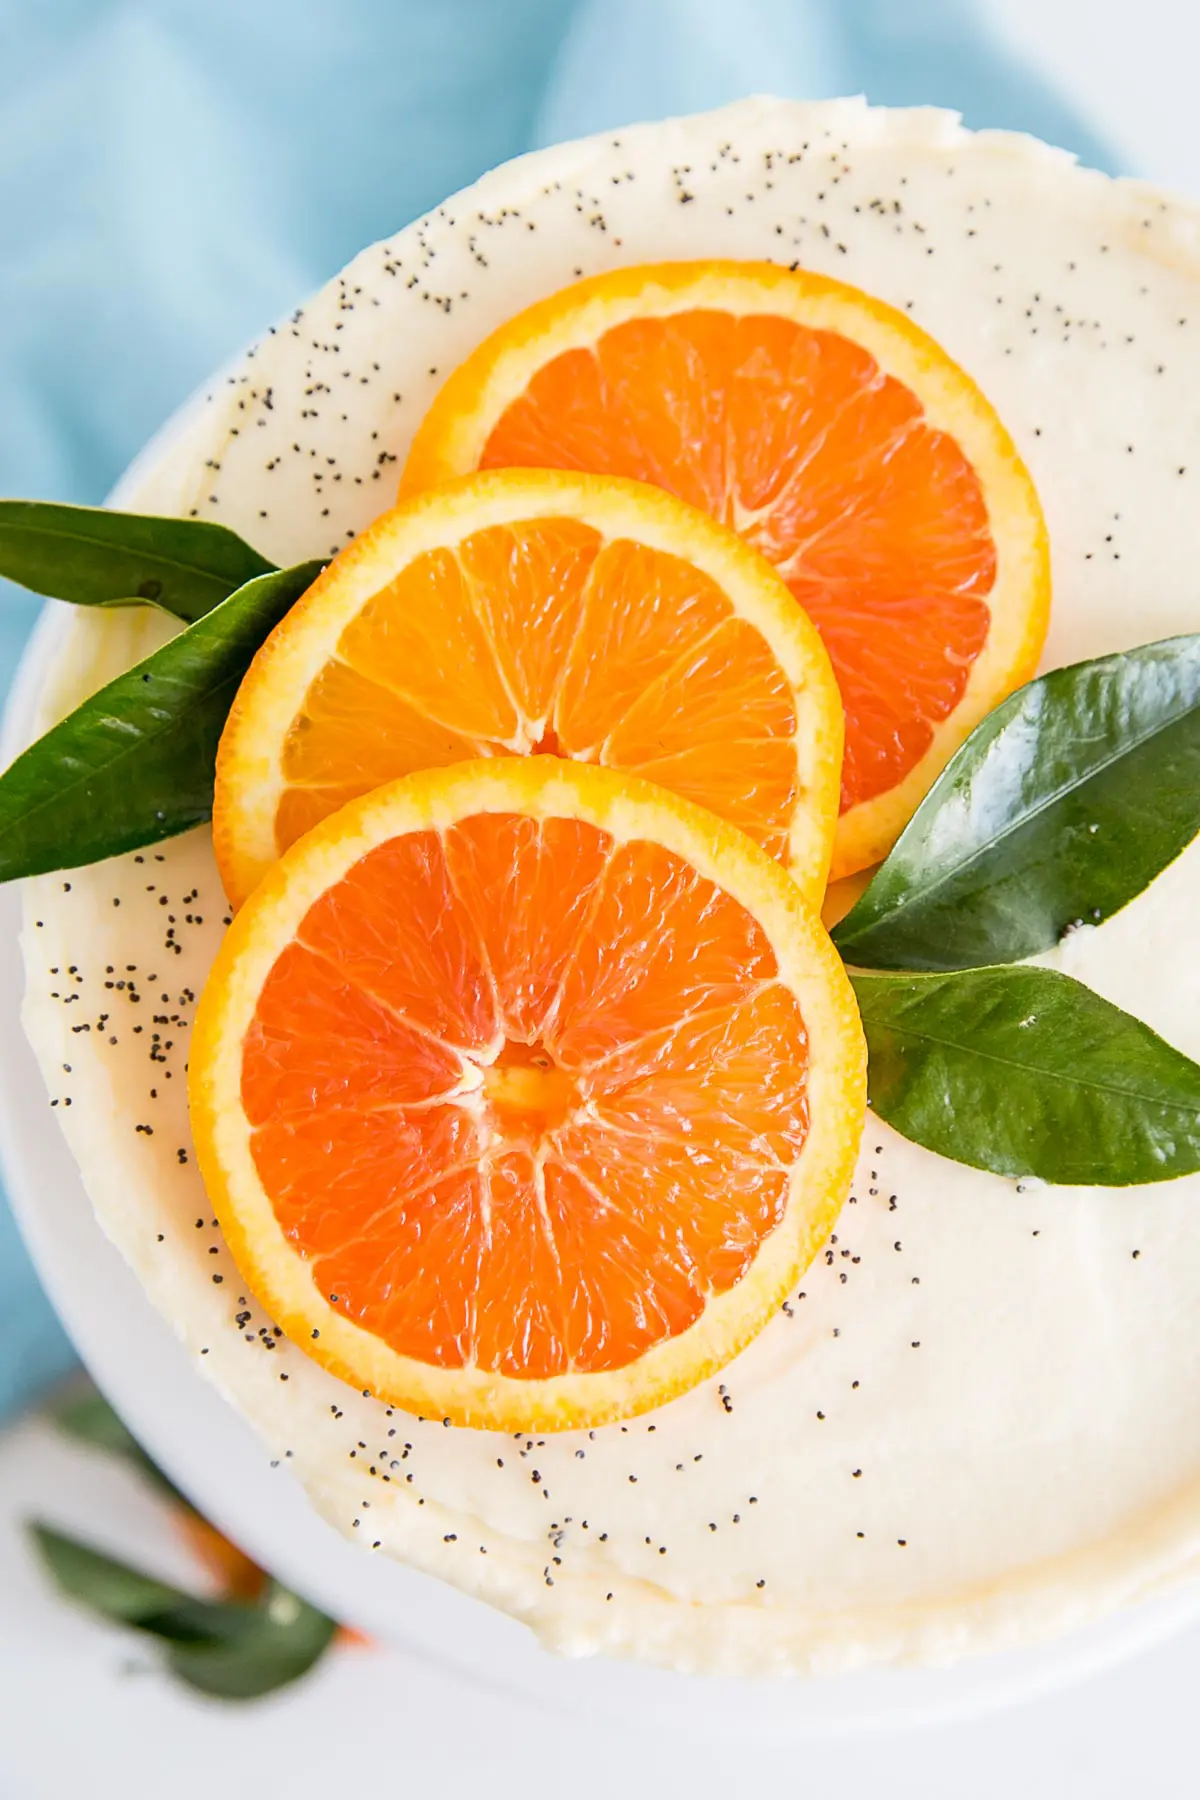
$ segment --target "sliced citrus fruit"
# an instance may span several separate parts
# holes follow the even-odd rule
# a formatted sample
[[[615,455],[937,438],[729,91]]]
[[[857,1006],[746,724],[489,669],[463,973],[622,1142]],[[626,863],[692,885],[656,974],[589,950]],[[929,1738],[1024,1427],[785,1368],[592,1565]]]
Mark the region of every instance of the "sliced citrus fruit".
[[[1049,562],[1044,522],[1034,486],[1000,420],[970,378],[910,318],[851,286],[813,274],[756,262],[709,261],[641,266],[586,279],[528,309],[489,337],[447,381],[417,433],[402,478],[403,495],[473,469],[525,465],[587,469],[646,480],[680,496],[736,529],[774,563],[825,639],[846,705],[846,740],[834,878],[881,859],[955,749],[985,713],[1033,672],[1048,624]]]
[[[474,477],[387,513],[340,555],[270,637],[250,669],[229,717],[218,759],[213,831],[218,860],[230,897],[239,904],[287,844],[351,798],[411,771],[489,755],[551,753],[635,771],[727,817],[783,862],[814,900],[823,889],[835,830],[843,722],[840,698],[822,642],[768,564],[710,518],[642,483],[517,469]]]
[[[194,1136],[207,1189],[241,1274],[288,1335],[335,1375],[395,1405],[456,1423],[512,1430],[586,1426],[662,1403],[727,1361],[765,1324],[826,1236],[847,1192],[865,1109],[865,1052],[852,989],[821,925],[781,866],[730,825],[652,784],[607,769],[543,757],[484,760],[411,776],[353,802],[294,845],[265,877],[227,932],[199,1006],[189,1064]]]

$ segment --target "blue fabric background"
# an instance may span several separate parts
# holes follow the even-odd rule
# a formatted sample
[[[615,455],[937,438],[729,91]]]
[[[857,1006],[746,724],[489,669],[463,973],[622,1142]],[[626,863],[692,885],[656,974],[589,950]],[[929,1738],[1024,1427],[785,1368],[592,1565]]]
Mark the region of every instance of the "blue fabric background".
[[[492,165],[531,147],[645,117],[697,110],[758,90],[811,98],[863,91],[876,103],[952,106],[972,125],[1027,129],[1107,168],[1104,146],[1046,83],[989,40],[969,0],[205,0],[0,0],[0,493],[98,502],[145,439],[208,373],[367,243],[395,229]],[[0,1198],[0,1420],[71,1363],[71,1350],[40,1290]],[[0,687],[9,680],[38,603],[0,583]]]

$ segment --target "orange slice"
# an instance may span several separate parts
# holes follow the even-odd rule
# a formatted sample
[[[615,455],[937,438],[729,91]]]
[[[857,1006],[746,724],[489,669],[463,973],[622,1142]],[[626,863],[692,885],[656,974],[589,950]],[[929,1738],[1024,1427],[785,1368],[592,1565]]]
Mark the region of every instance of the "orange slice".
[[[287,1334],[330,1372],[392,1404],[455,1423],[511,1430],[589,1426],[660,1404],[729,1360],[774,1313],[828,1233],[848,1189],[865,1110],[865,1050],[851,987],[822,927],[780,865],[734,828],[652,784],[608,770],[545,757],[492,759],[412,776],[354,802],[299,841],[265,877],[228,931],[200,1003],[190,1058],[191,1117],[203,1177],[240,1273]]]
[[[232,708],[218,756],[213,829],[218,862],[230,897],[239,904],[284,848],[347,800],[411,771],[479,757],[547,752],[637,772],[729,818],[784,863],[814,900],[824,887],[836,822],[842,727],[841,701],[821,640],[769,565],[706,516],[641,483],[520,469],[475,477],[386,514],[336,559],[257,655]]]
[[[702,513],[640,483],[536,470],[508,470],[475,477],[386,513],[341,554],[271,635],[246,675],[220,741],[212,831],[227,895],[240,905],[283,849],[346,801],[410,772],[476,758],[545,752],[633,771],[718,812],[783,861],[814,901],[824,886],[836,827],[843,707],[820,638],[768,563]]]
[[[1048,624],[1049,566],[1045,526],[1034,486],[1002,424],[972,380],[904,314],[841,282],[764,263],[713,261],[642,266],[587,279],[526,310],[486,340],[447,381],[415,437],[400,486],[406,495],[472,469],[532,465],[593,470],[656,483],[727,523],[773,562],[826,641],[846,707],[846,746],[833,876],[847,875],[882,858],[964,736],[999,700],[1033,673]]]

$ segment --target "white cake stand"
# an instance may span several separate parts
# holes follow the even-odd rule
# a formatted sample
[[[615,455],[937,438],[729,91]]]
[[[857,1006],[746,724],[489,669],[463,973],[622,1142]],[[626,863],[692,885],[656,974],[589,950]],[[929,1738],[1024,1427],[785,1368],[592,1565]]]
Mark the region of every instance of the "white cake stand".
[[[78,1169],[48,1110],[44,1084],[18,1019],[25,980],[19,946],[20,899],[15,887],[0,887],[0,1167],[17,1220],[43,1284],[92,1376],[147,1449],[198,1507],[257,1561],[341,1620],[438,1663],[458,1677],[552,1705],[708,1736],[825,1737],[960,1719],[1045,1694],[1135,1654],[1200,1618],[1200,1584],[1193,1584],[1047,1645],[971,1659],[950,1667],[880,1671],[820,1680],[741,1680],[684,1676],[605,1659],[567,1661],[544,1652],[526,1628],[434,1579],[357,1551],[311,1510],[300,1487],[283,1468],[274,1468],[251,1430],[200,1373],[94,1218]],[[32,736],[39,693],[67,623],[66,609],[51,601],[38,624],[13,686],[0,735],[0,756],[5,764]],[[114,505],[181,434],[194,410],[189,404],[157,436],[114,492]]]

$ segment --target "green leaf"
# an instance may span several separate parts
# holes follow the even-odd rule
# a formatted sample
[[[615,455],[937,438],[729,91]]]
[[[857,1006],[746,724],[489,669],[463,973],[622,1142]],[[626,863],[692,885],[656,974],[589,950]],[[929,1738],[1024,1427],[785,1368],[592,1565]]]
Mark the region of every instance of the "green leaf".
[[[337,1629],[335,1621],[281,1585],[271,1583],[260,1605],[250,1610],[253,1616],[243,1629],[221,1641],[174,1645],[168,1652],[168,1663],[174,1673],[194,1688],[215,1697],[234,1700],[257,1699],[300,1678],[320,1659],[332,1641]]]
[[[1041,968],[1014,966],[950,973],[899,974],[851,972],[867,1038],[869,1095],[871,1107],[905,1137],[956,1161],[1007,1176],[1033,1176],[1057,1184],[1121,1186],[1163,1181],[1200,1169],[1200,1068],[1138,1021],[1065,975]]]
[[[42,594],[80,604],[105,606],[151,603],[187,622],[200,618],[245,583],[275,567],[226,527],[205,521],[165,518],[34,501],[4,500],[0,502],[0,575]]]
[[[111,1621],[131,1626],[171,1642],[209,1641],[241,1628],[236,1617],[222,1617],[254,1609],[202,1601],[41,1522],[34,1522],[29,1530],[45,1564],[63,1593]]]
[[[1075,922],[1097,923],[1121,909],[1182,852],[1200,830],[1200,635],[1171,639],[1054,672],[1019,690],[985,719],[953,759],[858,902],[832,933],[845,960],[867,968],[947,970],[1014,961],[1051,948]]]
[[[111,1622],[136,1629],[164,1643],[169,1668],[190,1686],[209,1695],[233,1699],[256,1699],[298,1678],[310,1669],[331,1644],[337,1623],[277,1583],[270,1583],[260,1603],[205,1602],[37,1521],[30,1527],[34,1542],[58,1586],[68,1596]]]
[[[142,662],[100,690],[21,755],[0,778],[0,881],[87,864],[175,835],[210,818],[216,750],[232,700],[258,647],[323,568],[319,561],[257,577]]]

